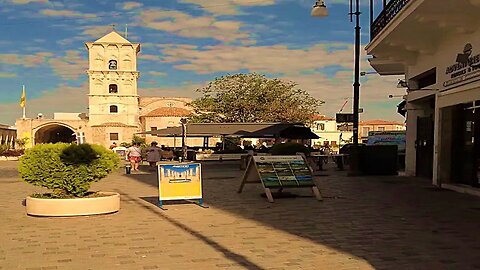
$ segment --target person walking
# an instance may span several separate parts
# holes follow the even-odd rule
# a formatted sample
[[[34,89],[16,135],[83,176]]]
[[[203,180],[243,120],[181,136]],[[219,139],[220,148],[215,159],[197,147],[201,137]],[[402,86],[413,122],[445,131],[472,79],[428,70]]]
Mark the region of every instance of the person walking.
[[[142,159],[141,154],[140,143],[133,143],[135,144],[128,148],[127,153],[128,160],[130,161],[133,171],[139,171],[139,165]]]
[[[149,163],[151,169],[155,169],[157,162],[160,161],[161,157],[161,148],[157,146],[157,142],[153,141],[155,142],[152,142],[150,147],[146,149],[147,155],[147,160]]]

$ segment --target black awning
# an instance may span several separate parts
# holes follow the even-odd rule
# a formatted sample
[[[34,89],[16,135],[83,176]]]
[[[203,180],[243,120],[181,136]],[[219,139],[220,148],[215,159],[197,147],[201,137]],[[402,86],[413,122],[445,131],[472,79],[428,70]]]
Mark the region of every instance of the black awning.
[[[311,131],[311,129],[304,126],[290,126],[292,127],[287,127],[287,128],[280,131],[280,136],[281,138],[290,139],[317,139],[321,138]]]
[[[400,114],[404,117],[406,116],[407,111],[406,107],[407,103],[406,100],[403,100],[402,102],[397,105],[397,112]]]

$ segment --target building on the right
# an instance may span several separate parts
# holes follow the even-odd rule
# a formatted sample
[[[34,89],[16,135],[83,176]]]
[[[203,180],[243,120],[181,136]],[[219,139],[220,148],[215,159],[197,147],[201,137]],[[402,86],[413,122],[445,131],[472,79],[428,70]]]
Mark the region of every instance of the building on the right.
[[[404,75],[406,79],[398,84],[405,87],[407,92],[405,105],[407,130],[406,149],[406,175],[430,177],[435,185],[455,190],[479,195],[480,162],[480,27],[478,15],[480,11],[480,0],[392,0],[387,2],[382,11],[371,24],[370,43],[366,46],[367,54],[374,56],[369,59],[371,66],[381,75]]]

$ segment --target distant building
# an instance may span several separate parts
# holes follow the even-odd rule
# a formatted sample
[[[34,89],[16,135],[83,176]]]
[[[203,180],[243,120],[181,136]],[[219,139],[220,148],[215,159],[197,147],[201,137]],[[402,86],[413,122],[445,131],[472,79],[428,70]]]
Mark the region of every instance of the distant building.
[[[316,135],[320,137],[319,139],[312,139],[312,146],[317,147],[326,145],[331,146],[332,150],[337,151],[343,145],[352,141],[353,133],[352,131],[346,131],[342,130],[342,124],[337,123],[335,119],[327,117],[323,115],[315,115],[313,121],[311,125],[311,129]]]
[[[135,134],[140,132],[180,125],[180,119],[190,115],[191,110],[187,105],[191,100],[187,98],[169,97],[139,97],[137,83],[139,76],[137,69],[137,55],[140,51],[140,44],[132,43],[113,30],[112,32],[93,42],[87,42],[86,46],[89,53],[89,67],[87,71],[89,83],[88,106],[88,115],[84,113],[54,113],[53,119],[46,119],[40,112],[36,118],[17,119],[16,124],[18,131],[17,138],[28,138],[27,148],[39,143],[72,142],[76,141],[99,144],[109,147],[114,143],[130,142]],[[173,146],[169,139],[154,138],[161,144]],[[146,140],[153,141],[152,137]]]
[[[365,142],[368,138],[369,132],[374,131],[399,131],[406,130],[406,126],[405,124],[393,121],[379,120],[368,120],[366,121],[361,121],[359,124],[359,138],[361,142]]]
[[[8,125],[2,124],[0,124],[0,144],[4,144],[9,145],[12,149],[15,145],[16,133],[16,130]]]

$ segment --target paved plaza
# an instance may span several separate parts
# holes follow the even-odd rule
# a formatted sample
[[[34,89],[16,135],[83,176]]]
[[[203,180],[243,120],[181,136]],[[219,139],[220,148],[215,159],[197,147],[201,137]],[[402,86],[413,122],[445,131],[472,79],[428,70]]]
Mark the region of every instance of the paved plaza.
[[[277,199],[272,205],[262,197],[260,185],[247,185],[241,194],[236,193],[242,173],[236,163],[207,163],[203,165],[204,192],[207,209],[191,204],[166,204],[166,212],[156,206],[158,192],[156,175],[145,170],[138,174],[126,175],[120,170],[92,186],[92,190],[115,191],[121,193],[121,209],[118,213],[99,216],[60,218],[42,218],[26,216],[22,201],[27,195],[42,190],[20,181],[16,169],[18,162],[0,160],[0,269],[178,269],[250,269],[335,269],[480,269],[480,198],[432,188],[426,180],[403,177],[346,177],[344,172],[330,170],[316,179],[325,198],[323,202],[316,201],[307,190],[291,190],[302,197]]]

